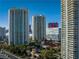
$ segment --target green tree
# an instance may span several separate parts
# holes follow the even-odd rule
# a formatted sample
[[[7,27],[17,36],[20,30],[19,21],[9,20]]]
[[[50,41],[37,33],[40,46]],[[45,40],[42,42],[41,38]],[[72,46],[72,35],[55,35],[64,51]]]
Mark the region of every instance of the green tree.
[[[41,55],[43,58],[44,59],[57,59],[58,56],[56,54],[56,50],[51,48],[49,49],[45,49],[41,50]]]

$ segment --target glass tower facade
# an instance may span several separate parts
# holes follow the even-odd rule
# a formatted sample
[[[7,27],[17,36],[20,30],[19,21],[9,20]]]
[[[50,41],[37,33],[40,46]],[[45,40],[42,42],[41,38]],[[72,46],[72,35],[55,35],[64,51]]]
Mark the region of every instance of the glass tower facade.
[[[10,9],[9,12],[9,44],[19,45],[26,44],[28,41],[28,10],[26,9],[17,9],[13,8],[15,9]]]
[[[32,35],[33,33],[33,40],[38,40],[36,41],[41,42],[41,40],[43,40],[46,36],[46,24],[45,17],[43,16],[32,16],[32,21],[33,31]]]
[[[62,12],[61,11],[62,15],[62,22],[61,35],[62,33],[61,38],[61,55],[62,59],[79,59],[79,0],[61,0],[61,4],[62,10],[61,8]]]

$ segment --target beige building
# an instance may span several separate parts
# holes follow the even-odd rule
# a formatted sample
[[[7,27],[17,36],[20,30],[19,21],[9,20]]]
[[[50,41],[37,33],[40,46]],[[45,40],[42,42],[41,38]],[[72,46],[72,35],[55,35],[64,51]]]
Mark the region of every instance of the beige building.
[[[61,38],[61,55],[62,59],[79,59],[79,0],[61,0],[62,16],[62,30],[61,35],[62,33]]]

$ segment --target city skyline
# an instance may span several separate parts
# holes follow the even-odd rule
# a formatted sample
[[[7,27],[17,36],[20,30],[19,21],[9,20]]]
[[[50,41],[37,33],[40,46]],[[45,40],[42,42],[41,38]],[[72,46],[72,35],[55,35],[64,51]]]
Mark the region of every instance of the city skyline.
[[[62,29],[61,25],[62,21],[61,19],[62,13],[61,14],[62,7],[61,0],[0,0],[0,59],[59,59],[63,58],[60,56],[62,55],[61,52],[61,39],[62,41],[61,37],[62,32],[61,28]],[[67,1],[69,0],[65,0]],[[65,22],[67,22],[66,20]]]
[[[18,1],[20,0],[6,0],[8,1],[4,0],[0,0],[0,7],[1,5],[0,10],[0,26],[3,27],[7,27],[8,29],[7,25],[8,27],[8,9],[16,7],[14,8],[28,8],[29,12],[29,24],[33,23],[32,22],[32,16],[39,15],[41,14],[45,16],[46,17],[46,21],[47,23],[52,22],[58,22],[60,27],[60,21],[61,17],[60,12],[61,14],[60,9],[60,0],[45,0],[41,1],[43,0],[37,0],[39,1],[35,0],[29,1],[30,0],[26,0],[20,1],[22,0]]]

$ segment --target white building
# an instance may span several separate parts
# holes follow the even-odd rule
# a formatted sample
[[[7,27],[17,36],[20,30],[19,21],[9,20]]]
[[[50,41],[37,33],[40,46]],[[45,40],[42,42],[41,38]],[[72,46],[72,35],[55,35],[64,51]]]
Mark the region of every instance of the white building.
[[[51,40],[58,41],[59,39],[58,40],[59,31],[58,33],[59,29],[58,27],[54,28],[47,28],[46,31],[46,36],[47,40]]]
[[[29,25],[28,27],[28,10],[26,9],[22,9],[18,8],[20,9],[14,8],[13,8],[9,10],[9,15],[8,13],[9,19],[9,45],[12,44],[17,45],[21,45],[29,43],[28,42],[28,31],[29,33],[28,29]]]
[[[44,16],[33,16],[32,19],[33,33],[32,31],[33,36],[33,40],[38,40],[36,41],[41,42],[41,40],[43,40],[46,36],[46,21]]]

